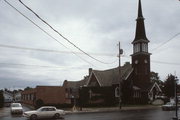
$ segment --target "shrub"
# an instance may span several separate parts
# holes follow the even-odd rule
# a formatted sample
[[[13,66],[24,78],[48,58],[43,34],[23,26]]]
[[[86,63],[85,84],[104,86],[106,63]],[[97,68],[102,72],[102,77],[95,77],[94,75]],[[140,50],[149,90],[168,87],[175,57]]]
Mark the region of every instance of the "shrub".
[[[38,108],[43,106],[44,104],[43,100],[39,99],[37,100],[36,101],[36,106],[34,107]]]
[[[0,94],[0,108],[2,108],[4,104],[4,100],[3,91],[1,89]]]

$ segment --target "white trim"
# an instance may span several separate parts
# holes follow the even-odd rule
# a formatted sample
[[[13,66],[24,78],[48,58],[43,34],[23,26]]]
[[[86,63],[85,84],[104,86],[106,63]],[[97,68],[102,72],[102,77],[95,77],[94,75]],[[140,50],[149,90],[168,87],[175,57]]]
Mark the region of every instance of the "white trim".
[[[113,90],[115,90],[114,93],[115,91],[115,96],[116,98],[120,96],[119,90],[119,86],[118,86]],[[117,89],[118,89],[118,90],[117,91]],[[118,95],[118,93],[119,93],[119,94]]]
[[[128,77],[129,79],[129,77],[133,71],[134,69],[132,67],[132,69],[126,77],[125,79],[126,81]]]
[[[155,86],[156,85],[161,93],[162,91],[157,83],[155,82],[153,86],[152,87],[149,92],[151,92]]]
[[[88,86],[90,82],[92,75],[93,73],[97,81],[101,88],[101,86],[102,86],[96,76],[93,71],[92,71],[88,80],[87,85]]]

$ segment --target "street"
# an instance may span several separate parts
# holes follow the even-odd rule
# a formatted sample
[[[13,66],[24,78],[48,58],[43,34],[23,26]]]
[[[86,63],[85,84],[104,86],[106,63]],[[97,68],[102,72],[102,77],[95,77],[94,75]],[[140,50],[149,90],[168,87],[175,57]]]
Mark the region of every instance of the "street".
[[[103,112],[79,113],[69,114],[65,115],[64,119],[67,120],[171,120],[175,113],[174,111],[162,111],[160,107],[156,107],[158,108],[149,109],[133,110],[129,110],[110,112]],[[6,109],[1,110],[1,115],[0,120],[26,120],[26,118],[21,116],[22,115],[13,115],[13,117],[10,113],[9,108],[4,108]],[[25,112],[26,111],[29,110],[27,107],[23,107]],[[5,114],[2,116],[3,112]]]
[[[95,113],[79,114],[74,114],[68,115],[64,118],[67,120],[171,120],[174,115],[174,111],[163,111],[159,108],[155,109],[145,110],[131,110],[125,111],[109,112]]]

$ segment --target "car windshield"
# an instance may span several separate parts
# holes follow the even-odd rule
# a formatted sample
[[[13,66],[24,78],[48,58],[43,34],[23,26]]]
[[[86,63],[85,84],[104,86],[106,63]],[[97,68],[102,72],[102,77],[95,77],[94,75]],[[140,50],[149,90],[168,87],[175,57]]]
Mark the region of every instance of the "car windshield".
[[[40,108],[35,111],[41,111],[42,108]]]
[[[173,103],[169,102],[165,105],[173,105]]]
[[[21,105],[19,104],[11,104],[11,107],[21,107]]]

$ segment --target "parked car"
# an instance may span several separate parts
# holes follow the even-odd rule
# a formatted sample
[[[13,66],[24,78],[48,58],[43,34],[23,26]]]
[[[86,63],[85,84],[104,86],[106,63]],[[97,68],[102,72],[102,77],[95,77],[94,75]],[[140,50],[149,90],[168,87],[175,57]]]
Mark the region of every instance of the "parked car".
[[[23,109],[21,104],[19,103],[11,103],[11,114],[22,114],[23,113]]]
[[[168,102],[164,105],[162,105],[162,110],[175,110],[176,108],[176,107],[175,103],[169,102]]]
[[[178,103],[180,103],[180,96],[177,96]]]
[[[50,106],[43,106],[45,107],[41,107],[38,109],[37,110],[24,112],[23,116],[24,115],[26,117],[32,119],[30,120],[34,120],[42,118],[56,118],[57,119],[63,116],[64,114],[65,116],[65,114],[64,110],[56,109],[56,107]]]

